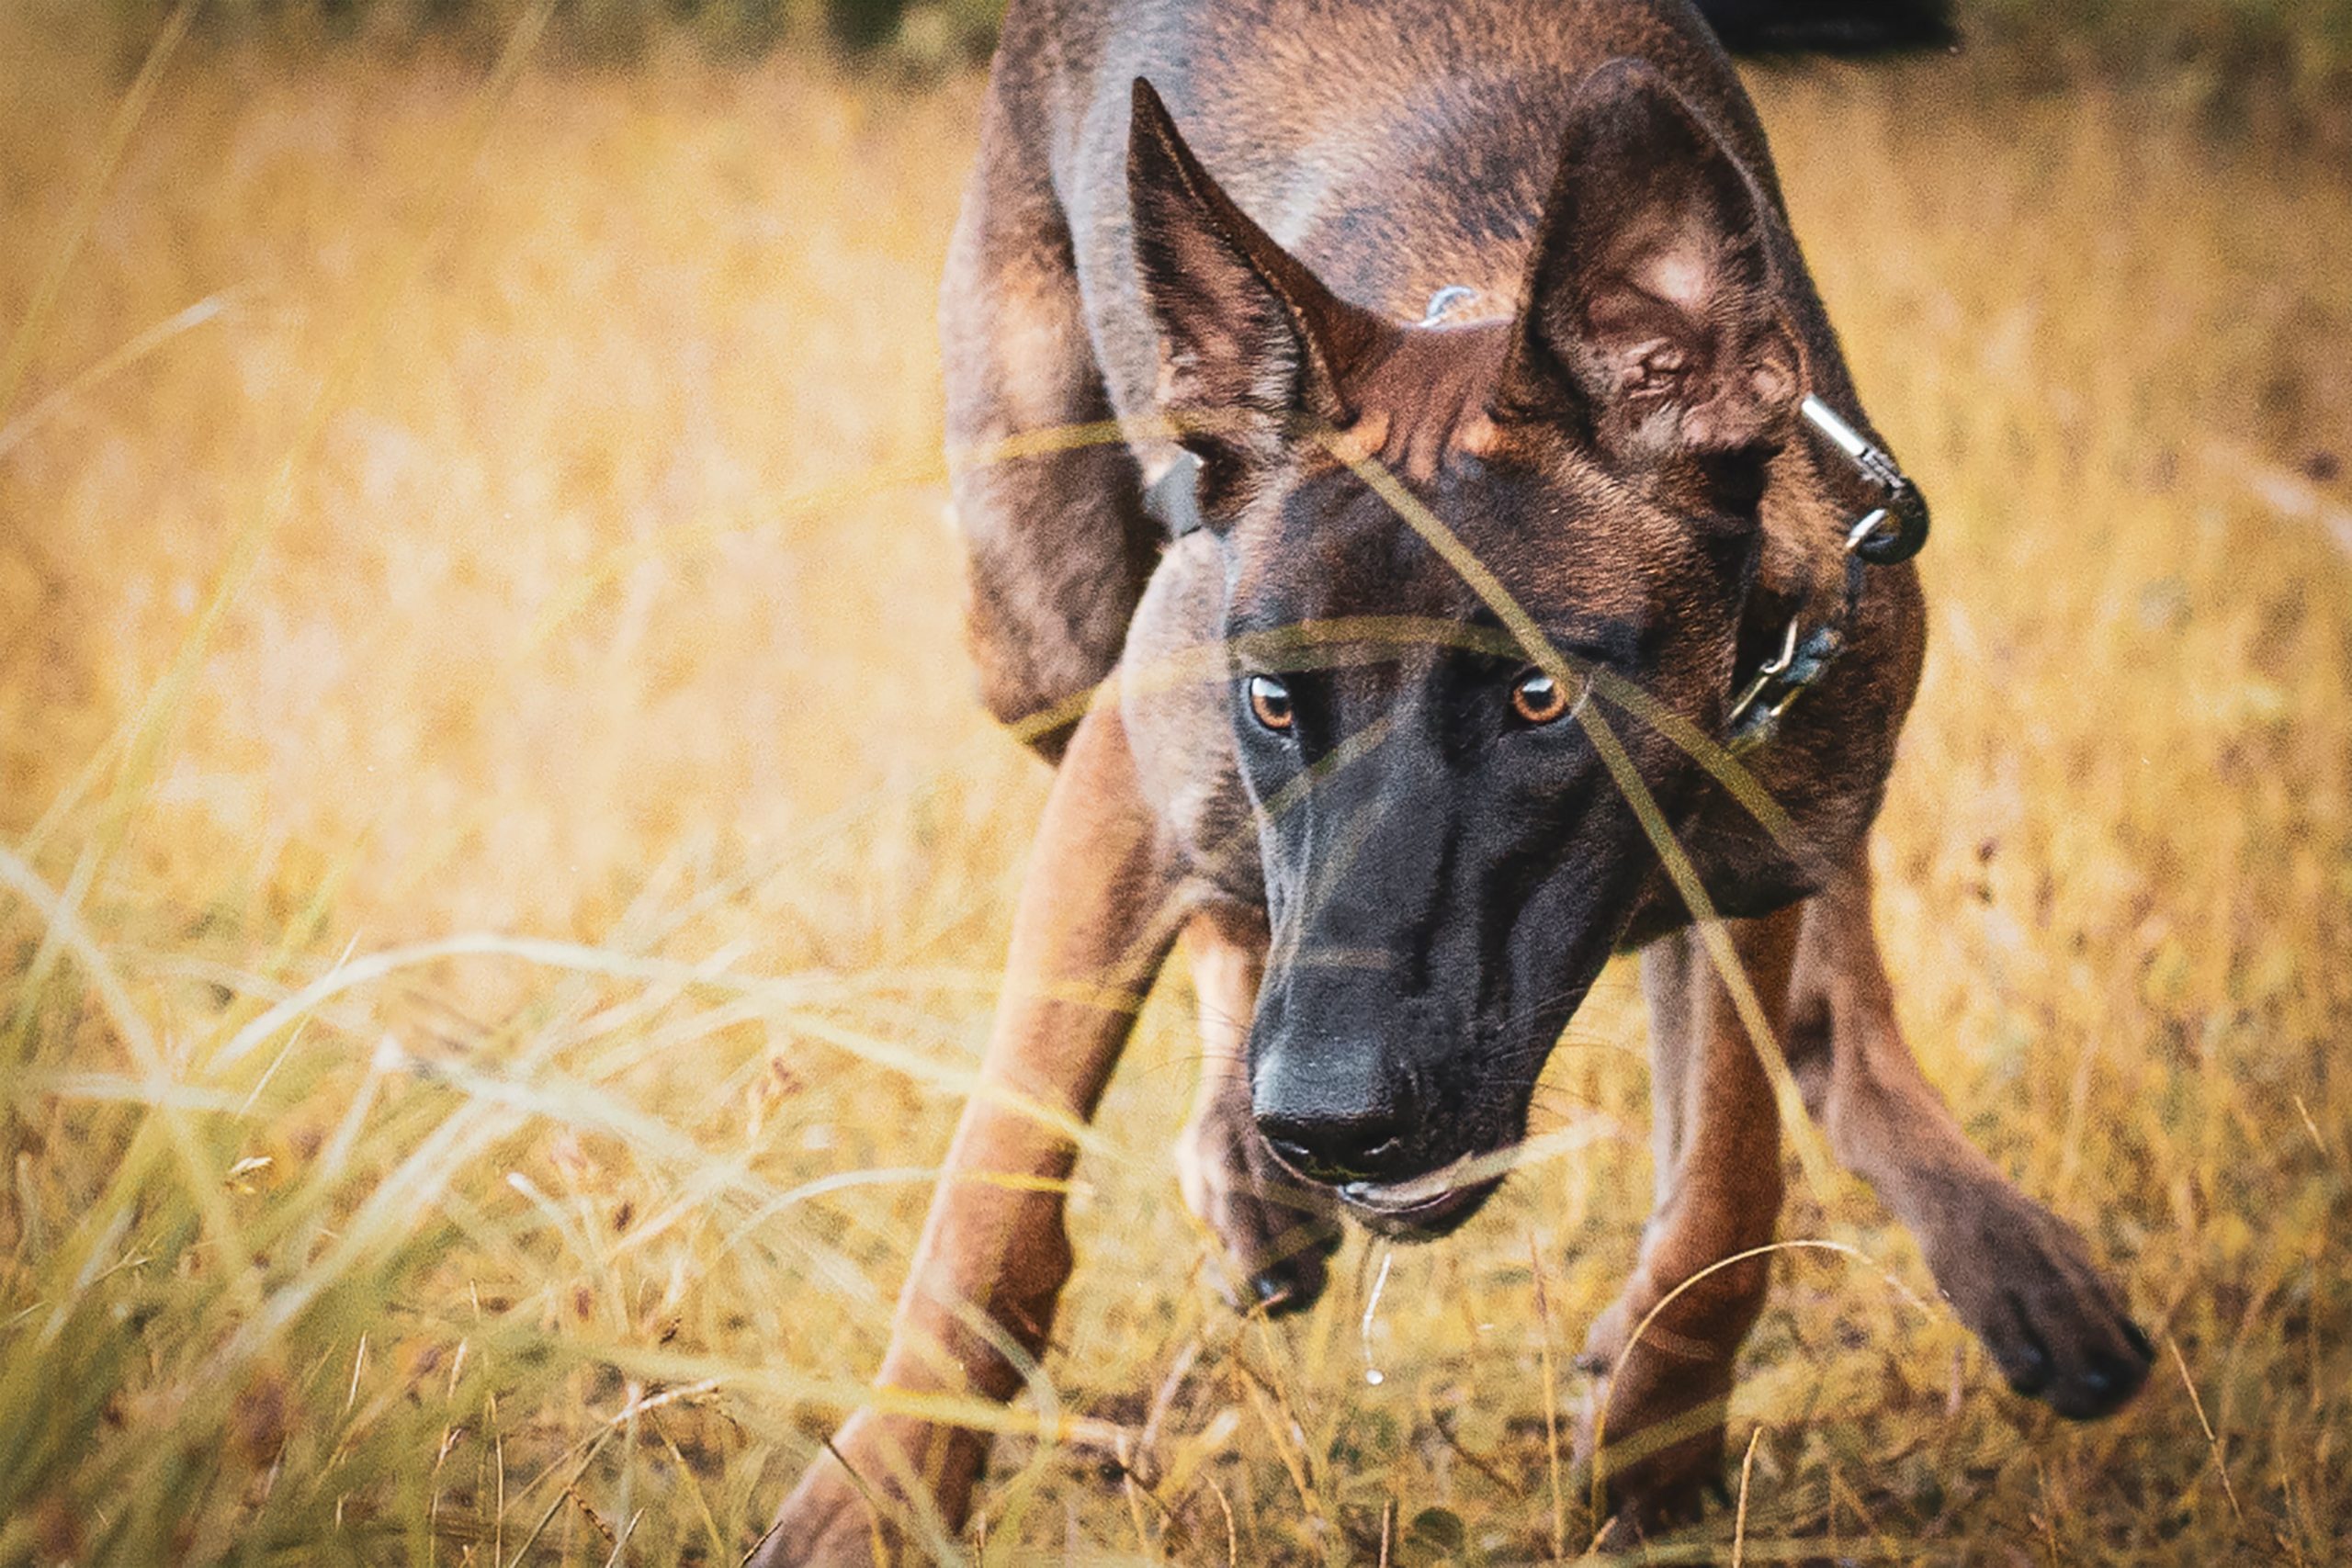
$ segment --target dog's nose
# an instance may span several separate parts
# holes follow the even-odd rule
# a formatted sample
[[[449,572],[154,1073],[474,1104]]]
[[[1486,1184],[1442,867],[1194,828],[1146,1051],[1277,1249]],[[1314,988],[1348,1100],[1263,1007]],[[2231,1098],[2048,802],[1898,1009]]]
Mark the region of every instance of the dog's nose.
[[[1353,1181],[1378,1181],[1403,1174],[1408,1156],[1409,1113],[1400,1103],[1355,1108],[1261,1112],[1256,1119],[1260,1132],[1275,1154],[1299,1174],[1314,1181],[1334,1185]]]

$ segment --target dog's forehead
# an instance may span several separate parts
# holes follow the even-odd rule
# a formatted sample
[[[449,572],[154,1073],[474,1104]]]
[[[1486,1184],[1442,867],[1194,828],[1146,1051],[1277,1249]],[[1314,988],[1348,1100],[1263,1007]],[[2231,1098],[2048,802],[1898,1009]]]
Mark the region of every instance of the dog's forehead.
[[[1504,437],[1491,458],[1456,450],[1425,479],[1407,482],[1412,496],[1541,623],[1566,616],[1638,624],[1695,563],[1687,527],[1564,442],[1520,443]],[[1351,617],[1410,616],[1459,621],[1487,618],[1492,609],[1417,526],[1356,473],[1334,463],[1302,473],[1245,519],[1229,538],[1229,620],[1253,629]]]
[[[1339,391],[1353,418],[1339,434],[1349,456],[1376,461],[1412,482],[1426,483],[1461,457],[1487,457],[1497,449],[1498,431],[1489,411],[1501,380],[1512,334],[1509,321],[1490,320],[1458,325],[1408,327],[1387,335],[1378,351],[1346,370]]]

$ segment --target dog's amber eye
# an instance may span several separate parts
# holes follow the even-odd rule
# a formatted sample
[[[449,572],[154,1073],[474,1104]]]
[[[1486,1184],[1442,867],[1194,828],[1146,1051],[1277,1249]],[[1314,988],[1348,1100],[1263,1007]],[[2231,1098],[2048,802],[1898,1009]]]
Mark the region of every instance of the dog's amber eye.
[[[1524,674],[1513,685],[1511,699],[1512,709],[1522,721],[1532,725],[1544,725],[1555,721],[1567,712],[1569,705],[1567,689],[1551,676],[1537,670]]]
[[[1248,695],[1252,715],[1262,727],[1271,731],[1284,732],[1291,728],[1294,719],[1291,697],[1286,687],[1279,681],[1268,676],[1256,675],[1250,678],[1247,684]]]

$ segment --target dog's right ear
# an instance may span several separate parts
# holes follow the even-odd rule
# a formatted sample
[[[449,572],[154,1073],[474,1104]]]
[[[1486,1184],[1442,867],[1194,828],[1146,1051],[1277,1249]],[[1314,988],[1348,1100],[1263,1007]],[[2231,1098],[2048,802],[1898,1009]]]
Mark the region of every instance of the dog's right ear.
[[[1140,76],[1134,82],[1127,175],[1135,251],[1145,300],[1159,339],[1159,402],[1182,445],[1201,457],[1200,502],[1210,522],[1230,516],[1258,474],[1280,461],[1288,437],[1300,426],[1344,426],[1351,416],[1341,389],[1344,367],[1370,350],[1386,330],[1379,319],[1340,299],[1243,212],[1211,178],[1186,145],[1157,91]]]

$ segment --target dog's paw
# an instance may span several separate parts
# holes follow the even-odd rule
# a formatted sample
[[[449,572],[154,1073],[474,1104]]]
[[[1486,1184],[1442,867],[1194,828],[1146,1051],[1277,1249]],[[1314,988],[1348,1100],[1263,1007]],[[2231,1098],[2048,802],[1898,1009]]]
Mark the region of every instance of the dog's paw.
[[[908,1543],[949,1539],[961,1528],[988,1448],[981,1434],[898,1417],[883,1417],[867,1409],[852,1416],[804,1473],[743,1568],[888,1568],[909,1560],[930,1561],[929,1552],[910,1553]]]
[[[1638,1348],[1616,1377],[1597,1385],[1577,1423],[1577,1450],[1597,1468],[1609,1514],[1594,1546],[1600,1551],[1621,1551],[1700,1521],[1709,1506],[1728,1501],[1724,1480],[1725,1428],[1724,1421],[1731,1382],[1729,1371],[1672,1370],[1663,1380],[1654,1380],[1640,1370],[1645,1355]],[[1593,1417],[1600,1399],[1607,1399],[1607,1420],[1597,1424]]]
[[[1710,1508],[1732,1506],[1724,1472],[1724,1428],[1718,1427],[1608,1477],[1606,1494],[1610,1511],[1593,1546],[1603,1554],[1629,1551],[1701,1522]]]
[[[1603,1555],[1637,1551],[1644,1545],[1702,1521],[1709,1506],[1731,1506],[1731,1496],[1724,1479],[1720,1437],[1714,1454],[1693,1462],[1684,1473],[1658,1476],[1654,1484],[1611,1489],[1613,1507],[1592,1543],[1592,1551]]]
[[[2108,1415],[2132,1397],[2144,1383],[2154,1359],[2154,1347],[2127,1312],[2073,1228],[2031,1200],[2003,1185],[1973,1207],[1970,1219],[1942,1235],[1929,1253],[1930,1267],[1958,1315],[1982,1341],[2016,1393],[2043,1400],[2061,1416],[2083,1420]]]
[[[783,1506],[776,1519],[746,1562],[743,1568],[879,1568],[893,1562],[894,1544],[866,1499],[835,1458],[826,1453],[810,1465]]]
[[[1592,1463],[1606,1501],[1609,1519],[1599,1544],[1622,1550],[1698,1520],[1710,1502],[1723,1500],[1725,1427],[1737,1353],[1769,1284],[1769,1264],[1760,1258],[1698,1271],[1688,1284],[1662,1285],[1652,1277],[1654,1260],[1645,1258],[1617,1300],[1591,1324],[1578,1364],[1597,1375],[1578,1424],[1577,1451]]]
[[[1342,1240],[1336,1199],[1329,1189],[1301,1183],[1280,1168],[1251,1126],[1223,1115],[1189,1124],[1177,1150],[1180,1180],[1187,1204],[1221,1241],[1227,1297],[1239,1311],[1263,1310],[1273,1316],[1305,1310],[1320,1297],[1328,1280],[1327,1259]]]

